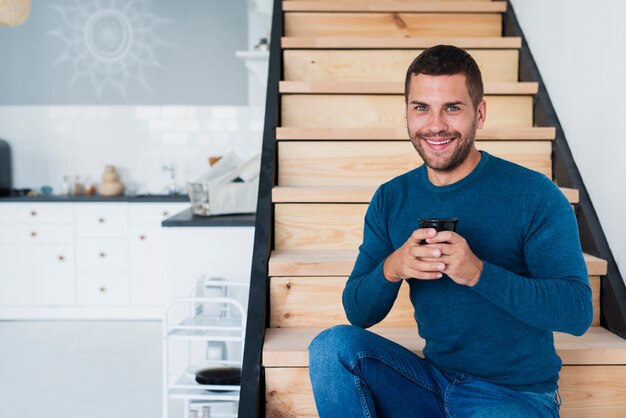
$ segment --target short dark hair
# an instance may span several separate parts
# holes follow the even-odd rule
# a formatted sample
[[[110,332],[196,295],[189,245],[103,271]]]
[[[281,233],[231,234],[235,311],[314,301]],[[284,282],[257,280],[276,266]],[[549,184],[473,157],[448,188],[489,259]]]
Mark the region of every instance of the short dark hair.
[[[483,99],[484,90],[481,72],[477,64],[470,54],[464,50],[454,46],[448,45],[437,45],[423,51],[409,66],[406,74],[405,83],[405,101],[408,101],[408,95],[412,76],[420,74],[433,75],[448,75],[463,74],[466,78],[466,85],[474,107],[477,107]]]

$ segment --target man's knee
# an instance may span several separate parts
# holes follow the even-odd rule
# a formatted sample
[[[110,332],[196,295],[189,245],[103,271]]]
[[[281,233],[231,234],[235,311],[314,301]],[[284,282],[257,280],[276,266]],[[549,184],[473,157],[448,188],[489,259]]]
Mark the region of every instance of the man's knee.
[[[359,342],[362,338],[363,334],[368,332],[360,328],[350,325],[337,325],[323,331],[314,338],[308,348],[309,352],[310,363],[323,358],[334,358],[339,359],[344,354],[353,354],[354,350],[359,346]]]

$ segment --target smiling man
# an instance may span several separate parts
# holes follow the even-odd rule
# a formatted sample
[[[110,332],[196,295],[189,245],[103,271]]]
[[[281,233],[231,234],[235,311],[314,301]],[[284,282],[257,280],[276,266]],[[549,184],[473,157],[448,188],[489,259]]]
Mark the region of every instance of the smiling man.
[[[407,126],[410,139],[425,164],[380,186],[372,199],[365,217],[364,236],[354,268],[343,292],[343,305],[350,324],[330,328],[316,337],[309,347],[310,376],[320,417],[556,417],[559,413],[558,380],[561,361],[554,349],[553,330],[581,336],[591,324],[593,311],[586,267],[581,250],[575,216],[566,198],[546,176],[475,149],[476,130],[483,127],[487,113],[480,70],[470,54],[453,46],[440,45],[426,50],[416,58],[407,71],[405,89]],[[408,284],[420,336],[426,341],[422,357],[365,329],[383,320],[393,305],[403,280]],[[418,218],[452,218],[460,218],[456,232],[419,228]]]

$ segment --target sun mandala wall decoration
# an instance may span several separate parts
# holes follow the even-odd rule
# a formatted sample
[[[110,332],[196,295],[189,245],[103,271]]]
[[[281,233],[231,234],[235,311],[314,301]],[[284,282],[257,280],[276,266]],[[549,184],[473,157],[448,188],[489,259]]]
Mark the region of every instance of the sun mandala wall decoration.
[[[150,68],[156,68],[161,66],[155,52],[157,48],[169,45],[157,36],[157,28],[172,21],[157,16],[150,12],[151,0],[97,0],[85,1],[75,0],[73,5],[49,5],[63,18],[63,24],[60,28],[50,31],[49,34],[63,41],[65,47],[56,61],[55,65],[70,64],[72,68],[69,84],[73,85],[78,79],[87,78],[93,87],[98,98],[102,97],[103,91],[110,89],[117,91],[123,98],[127,97],[127,88],[133,81],[139,83],[146,91],[154,92],[146,79],[146,71]]]

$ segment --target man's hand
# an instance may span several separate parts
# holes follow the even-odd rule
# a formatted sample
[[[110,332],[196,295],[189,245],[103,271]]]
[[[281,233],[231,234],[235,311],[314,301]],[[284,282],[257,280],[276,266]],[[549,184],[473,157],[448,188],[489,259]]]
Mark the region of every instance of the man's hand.
[[[473,286],[479,281],[483,268],[483,263],[471,250],[465,239],[456,233],[451,231],[441,231],[434,237],[430,237],[426,239],[427,245],[423,246],[431,250],[439,249],[442,256],[424,259],[423,261],[428,262],[438,261],[445,264],[445,269],[441,270],[451,278],[456,283],[462,285]]]
[[[430,228],[415,230],[406,242],[386,259],[383,265],[383,273],[385,278],[392,282],[397,282],[404,279],[413,278],[425,280],[430,280],[442,278],[442,272],[446,268],[445,264],[437,259],[441,254],[441,250],[437,248],[433,248],[426,245],[421,245],[422,240],[435,237],[437,232],[434,228]],[[422,260],[422,258],[429,259],[429,261]]]
[[[441,279],[443,273],[447,274],[452,280],[461,285],[473,286],[478,282],[483,268],[483,262],[472,252],[464,238],[452,231],[442,231],[438,233],[434,228],[417,229],[406,242],[386,259],[383,266],[384,277],[391,282],[395,282],[405,279],[413,278],[423,280]],[[421,244],[422,240],[426,240],[427,244]]]

